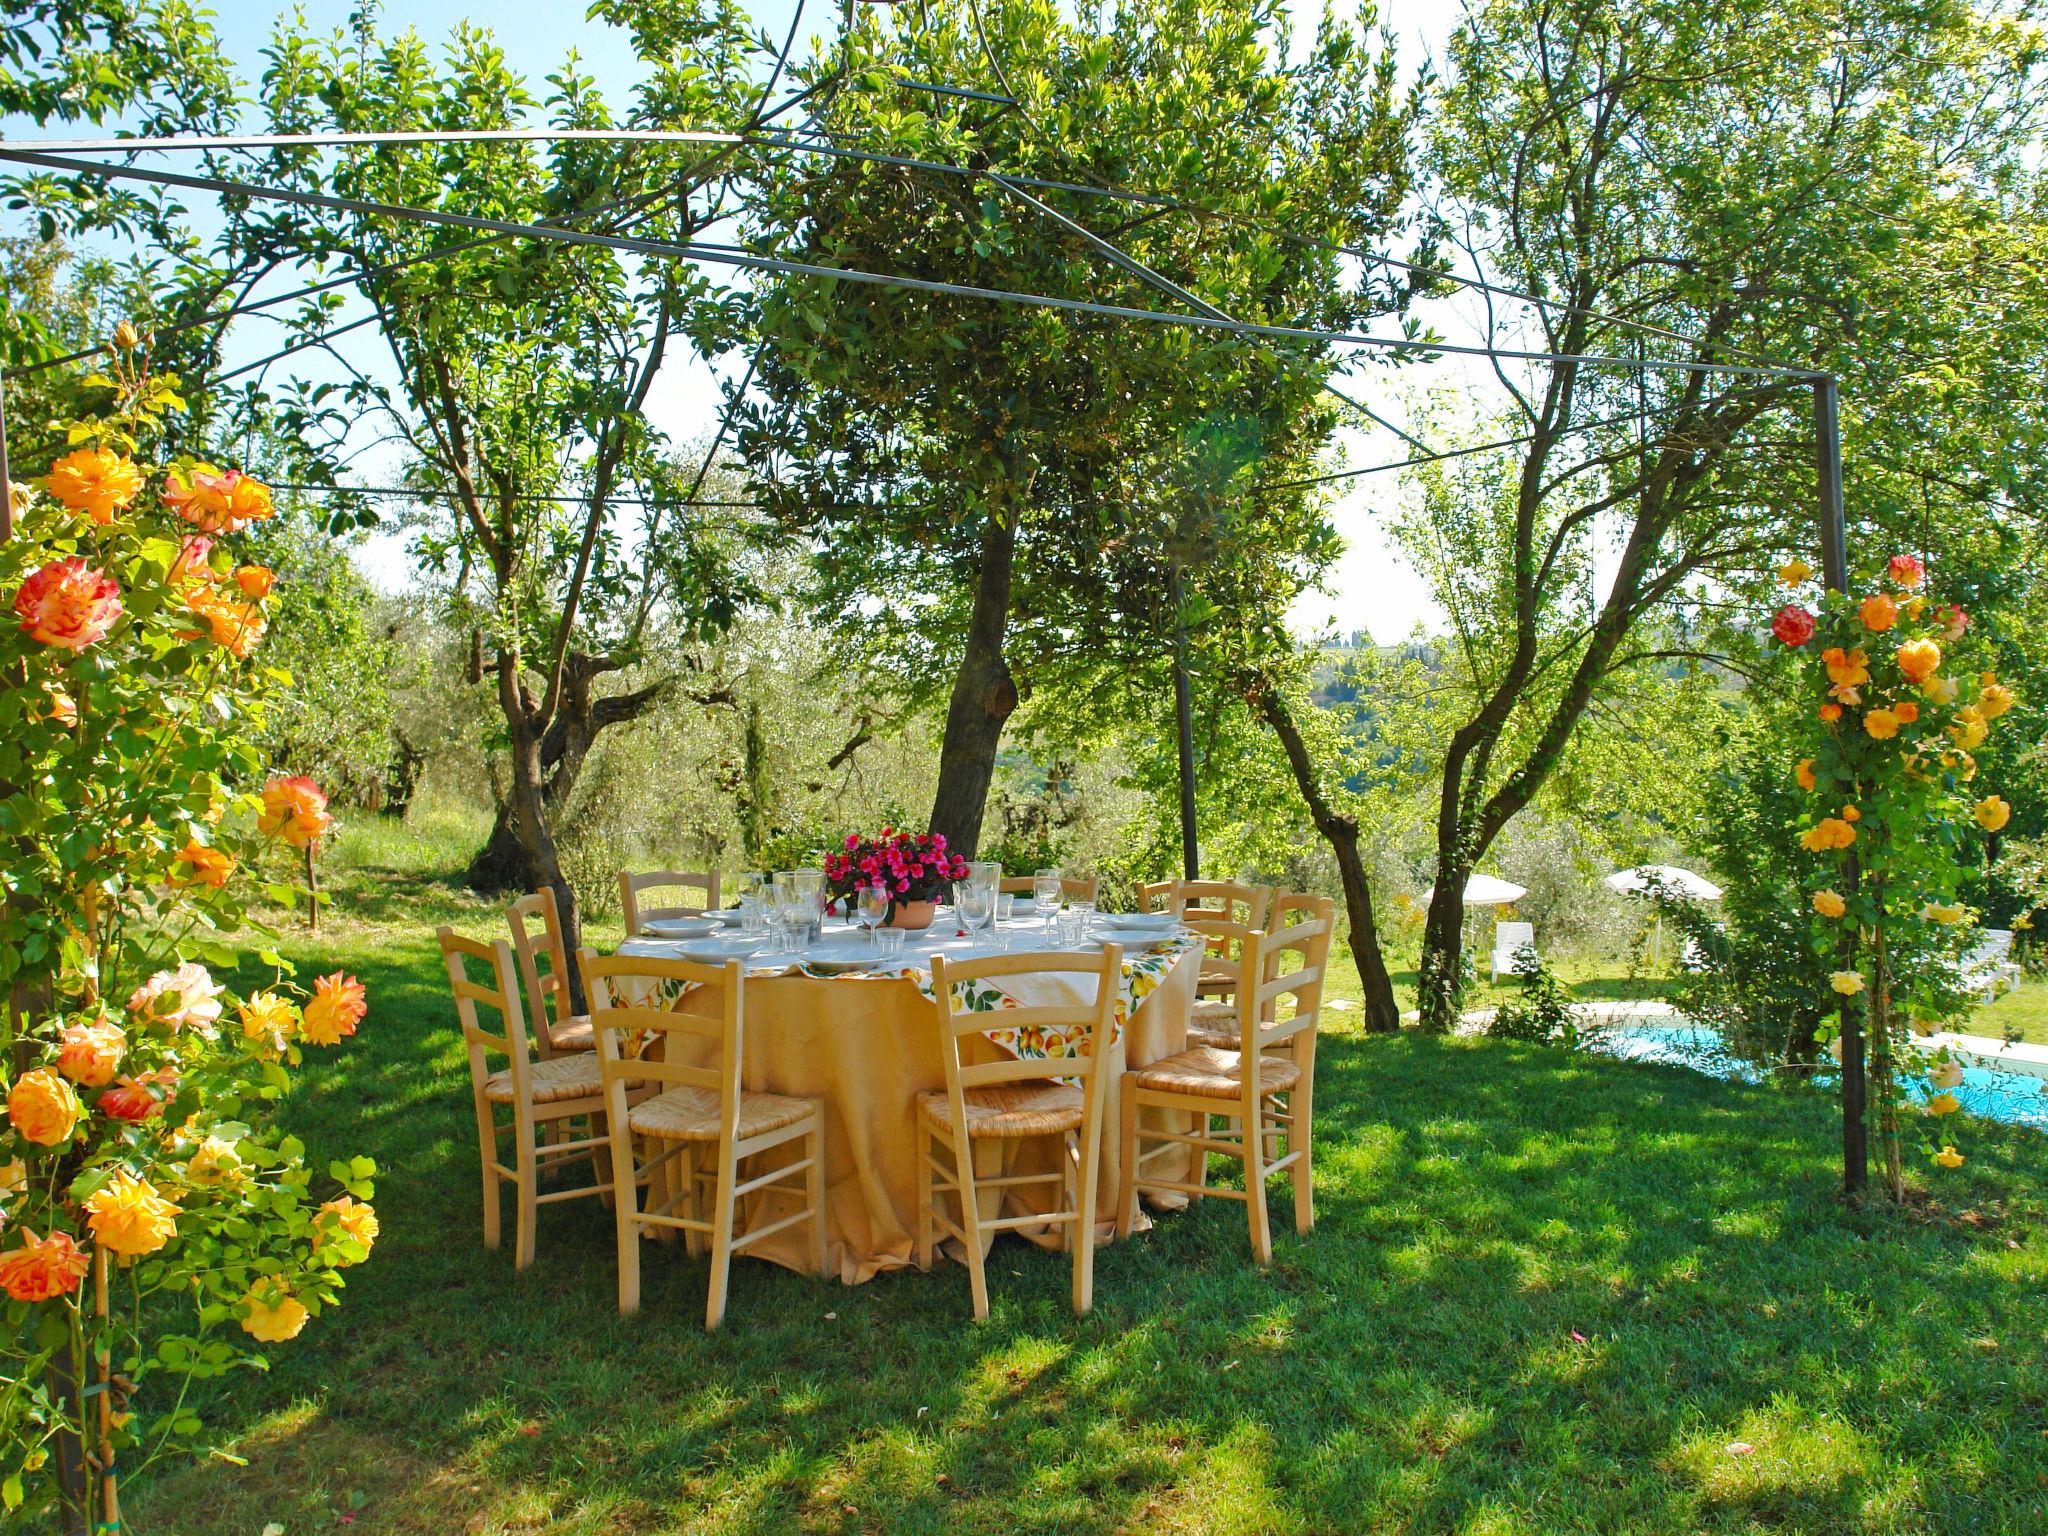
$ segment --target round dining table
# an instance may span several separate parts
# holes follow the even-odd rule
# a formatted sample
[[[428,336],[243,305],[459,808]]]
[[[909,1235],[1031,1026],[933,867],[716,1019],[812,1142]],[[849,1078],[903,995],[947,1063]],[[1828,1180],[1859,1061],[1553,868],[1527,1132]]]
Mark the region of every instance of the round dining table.
[[[771,952],[767,940],[745,958],[742,1083],[745,1089],[822,1100],[825,1124],[826,1270],[850,1285],[914,1263],[920,1183],[916,1145],[916,1096],[946,1086],[941,1028],[931,992],[930,959],[942,953],[951,965],[1000,951],[1013,954],[1059,948],[1048,923],[1032,918],[970,937],[944,907],[928,931],[908,934],[900,955],[866,960],[873,938],[828,920],[820,938],[806,953]],[[1185,930],[1148,934],[1111,932],[1115,918],[1104,917],[1077,948],[1099,950],[1107,938],[1126,943],[1102,1144],[1095,1240],[1108,1242],[1125,1189],[1117,1129],[1116,1069],[1147,1065],[1185,1049],[1204,941]],[[1023,1039],[1001,1027],[1002,1011],[1012,1004],[1092,1003],[1095,980],[1070,973],[1039,973],[1005,980],[1003,993],[984,987],[972,1006],[990,1010],[990,1032],[963,1037],[963,1059],[1043,1055],[1049,1079],[1058,1077],[1063,1043]],[[975,1142],[977,1178],[1051,1170],[1068,1154],[1056,1137]],[[641,936],[624,940],[618,953],[630,957],[705,959],[749,947],[734,935],[721,942]],[[985,1220],[1048,1209],[1056,1188],[1042,1184],[979,1192]],[[800,1270],[809,1268],[802,1230],[793,1226],[746,1251]],[[1046,1247],[1061,1244],[1060,1228],[1025,1229],[1022,1235]],[[773,1218],[750,1208],[747,1226]],[[1179,1197],[1165,1196],[1155,1206],[1179,1204]],[[764,1190],[748,1200],[781,1198]]]

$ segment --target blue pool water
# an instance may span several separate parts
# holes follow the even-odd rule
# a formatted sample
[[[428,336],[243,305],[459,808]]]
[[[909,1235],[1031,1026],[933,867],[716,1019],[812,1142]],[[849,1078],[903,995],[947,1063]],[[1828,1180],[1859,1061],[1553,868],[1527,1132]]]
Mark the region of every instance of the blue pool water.
[[[1680,1065],[1723,1078],[1757,1081],[1763,1074],[1759,1068],[1728,1053],[1716,1030],[1686,1022],[1635,1024],[1602,1032],[1594,1048],[1625,1058]],[[1953,1091],[1965,1111],[1985,1118],[2048,1129],[2048,1081],[2026,1074],[1965,1066],[1962,1084]]]

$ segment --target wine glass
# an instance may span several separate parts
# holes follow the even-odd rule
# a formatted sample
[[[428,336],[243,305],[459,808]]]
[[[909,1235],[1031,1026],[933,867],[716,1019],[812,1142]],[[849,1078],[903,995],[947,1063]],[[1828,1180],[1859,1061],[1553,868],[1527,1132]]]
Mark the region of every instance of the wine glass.
[[[1034,900],[1041,916],[1050,924],[1053,913],[1057,910],[1063,890],[1061,872],[1055,868],[1044,868],[1035,871],[1033,878],[1033,890]]]
[[[856,910],[859,922],[867,929],[878,950],[880,942],[873,937],[887,919],[892,903],[891,895],[886,887],[878,885],[863,885],[858,889]]]

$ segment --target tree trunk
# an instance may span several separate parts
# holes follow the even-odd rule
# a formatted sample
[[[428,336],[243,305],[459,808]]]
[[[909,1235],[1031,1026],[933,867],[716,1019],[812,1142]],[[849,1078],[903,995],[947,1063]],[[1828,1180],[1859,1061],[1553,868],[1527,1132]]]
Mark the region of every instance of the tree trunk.
[[[524,856],[523,885],[526,890],[552,889],[557,903],[564,947],[571,956],[581,947],[580,915],[573,891],[562,874],[558,850],[548,816],[542,732],[533,718],[533,707],[521,682],[518,655],[508,650],[499,658],[499,696],[508,724],[511,789],[508,801],[515,833]],[[571,963],[567,979],[574,1012],[584,1011],[579,967]]]
[[[1364,1022],[1368,1032],[1393,1033],[1400,1027],[1399,1010],[1373,916],[1371,894],[1358,848],[1359,830],[1355,817],[1337,812],[1328,804],[1304,741],[1282,694],[1258,679],[1248,691],[1254,707],[1281,741],[1297,784],[1319,832],[1330,845],[1338,866],[1345,902],[1348,936],[1364,990]]]
[[[1469,865],[1448,862],[1440,857],[1425,925],[1418,986],[1421,1029],[1426,1033],[1451,1034],[1460,1020],[1465,988],[1463,968],[1463,893],[1470,874]]]
[[[965,859],[975,857],[1001,734],[1018,701],[1017,689],[1003,653],[1012,583],[1016,535],[1014,514],[1004,521],[990,514],[984,524],[974,600],[965,647],[951,697],[940,756],[938,784],[929,829],[946,837],[949,848]]]

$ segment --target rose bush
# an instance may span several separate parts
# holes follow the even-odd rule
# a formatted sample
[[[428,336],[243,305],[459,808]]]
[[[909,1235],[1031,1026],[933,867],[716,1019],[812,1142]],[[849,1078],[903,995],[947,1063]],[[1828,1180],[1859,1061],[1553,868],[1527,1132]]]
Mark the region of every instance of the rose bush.
[[[1836,965],[1829,982],[1835,998],[1824,1033],[1839,1034],[1846,1009],[1859,1008],[1868,1025],[1870,1110],[1886,1187],[1895,1200],[1904,1197],[1904,1145],[1909,1124],[1917,1126],[1921,1153],[1938,1169],[1962,1165],[1943,1118],[1960,1107],[1950,1091],[1961,1075],[1945,1052],[1928,1052],[1915,1041],[1960,1005],[1953,964],[1969,912],[1960,888],[1977,867],[1972,840],[1976,830],[1997,831],[2011,814],[2005,800],[1978,787],[1975,751],[2014,698],[1991,672],[1977,672],[1969,653],[1969,618],[1958,606],[1932,604],[1923,592],[1926,570],[1916,556],[1895,554],[1858,594],[1827,593],[1812,611],[1794,602],[1773,615],[1772,632],[1788,649],[1804,652],[1805,723],[1790,776],[1803,793],[1796,841],[1811,858],[1807,883],[1812,949]],[[1779,574],[1794,587],[1811,573],[1799,562]],[[1921,1116],[1909,1116],[1916,1084],[1921,1088]]]
[[[367,1158],[310,1168],[302,1145],[272,1123],[306,1045],[332,1045],[354,1032],[366,1010],[361,986],[341,973],[320,980],[302,1007],[276,953],[257,955],[268,985],[241,998],[222,979],[246,958],[228,935],[253,931],[237,891],[245,871],[310,845],[327,827],[324,799],[304,780],[266,796],[248,730],[252,711],[289,680],[256,661],[271,584],[235,566],[225,539],[270,513],[269,491],[248,475],[189,464],[148,475],[137,456],[178,402],[174,384],[126,354],[100,382],[115,393],[109,417],[68,424],[71,447],[39,489],[14,487],[19,529],[0,549],[0,588],[18,622],[0,628],[0,971],[10,1004],[0,1025],[0,1280],[7,1325],[0,1339],[0,1528],[49,1528],[53,1517],[118,1530],[115,1465],[130,1475],[161,1455],[206,1444],[181,1382],[261,1362],[258,1345],[287,1338],[336,1302],[344,1268],[366,1258],[377,1232]]]

